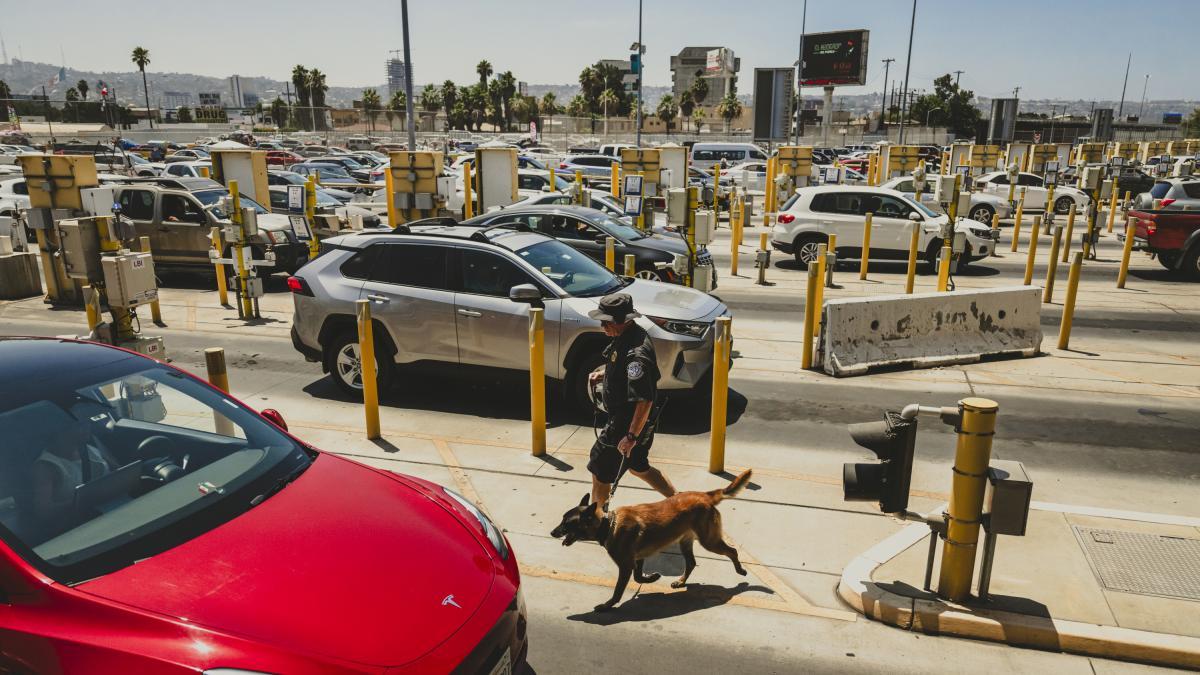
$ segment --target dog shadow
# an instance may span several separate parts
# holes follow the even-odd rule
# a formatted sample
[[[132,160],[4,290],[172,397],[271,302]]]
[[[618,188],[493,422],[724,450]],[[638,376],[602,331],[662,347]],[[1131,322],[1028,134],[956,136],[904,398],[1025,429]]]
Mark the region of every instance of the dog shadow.
[[[754,591],[773,594],[772,590],[765,586],[743,582],[731,588],[707,584],[689,583],[684,591],[667,592],[659,591],[642,592],[638,590],[633,597],[605,612],[590,612],[567,616],[568,620],[604,626],[630,622],[645,622],[676,617],[726,604],[733,598],[744,593]]]

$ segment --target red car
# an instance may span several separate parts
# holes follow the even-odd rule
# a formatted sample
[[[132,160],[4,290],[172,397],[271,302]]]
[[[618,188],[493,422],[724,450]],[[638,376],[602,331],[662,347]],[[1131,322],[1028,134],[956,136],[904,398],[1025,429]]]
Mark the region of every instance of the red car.
[[[284,150],[271,150],[267,152],[266,161],[268,165],[272,165],[287,166],[296,163],[305,161],[304,158],[292,152]]]
[[[324,454],[291,436],[277,411],[258,413],[182,370],[131,352],[99,344],[56,339],[0,338],[0,383],[23,383],[0,392],[0,672],[73,673],[428,673],[463,672],[508,673],[525,661],[526,617],[516,560],[504,535],[468,500],[435,484]]]

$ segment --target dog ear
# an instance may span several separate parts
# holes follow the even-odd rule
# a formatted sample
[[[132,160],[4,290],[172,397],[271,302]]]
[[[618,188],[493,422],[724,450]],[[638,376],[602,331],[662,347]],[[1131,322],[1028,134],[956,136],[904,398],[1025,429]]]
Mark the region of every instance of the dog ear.
[[[579,504],[580,507],[585,506],[588,504],[590,497],[590,493],[585,493],[580,503]]]

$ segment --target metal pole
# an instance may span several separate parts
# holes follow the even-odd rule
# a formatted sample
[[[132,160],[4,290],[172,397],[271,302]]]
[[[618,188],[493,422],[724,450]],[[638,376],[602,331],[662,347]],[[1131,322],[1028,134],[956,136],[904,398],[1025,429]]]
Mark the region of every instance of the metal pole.
[[[546,452],[546,411],[544,365],[544,308],[530,307],[529,314],[530,383],[531,399],[531,418],[532,452],[533,456],[543,456]]]
[[[1146,91],[1148,87],[1148,82],[1150,78],[1150,73],[1145,76],[1143,92],[1141,102],[1139,109],[1139,123],[1142,123],[1142,116],[1144,112],[1144,108],[1146,97]]]
[[[1076,302],[1079,279],[1084,255],[1081,250],[1074,253],[1068,276],[1068,286],[1061,317],[1058,344],[1058,349],[1064,350],[1068,348],[1073,322],[1073,315]]]
[[[886,130],[886,117],[887,87],[888,75],[890,68],[890,63],[896,60],[892,58],[883,59],[885,66],[885,75],[883,85],[883,90],[881,96],[881,110],[880,127]]]
[[[1127,59],[1127,67],[1125,73],[1119,107],[1117,115],[1117,120],[1120,121],[1123,115],[1123,109],[1127,85],[1131,62],[1132,53],[1130,52]]]
[[[803,73],[804,36],[806,28],[807,0],[804,0],[802,12],[802,25],[799,43],[799,51],[797,63],[797,91],[796,124],[794,136],[794,145],[800,145],[803,103],[802,89]],[[885,78],[885,89],[886,87],[886,76]]]
[[[405,113],[408,138],[408,151],[416,151],[414,115],[415,103],[413,96],[413,89],[408,17],[407,0],[402,0],[402,24],[406,82],[405,83],[407,105]]]
[[[813,364],[813,348],[814,340],[813,336],[816,328],[820,310],[817,306],[817,295],[820,282],[819,262],[813,261],[808,263],[807,276],[806,298],[802,342],[802,369],[810,369]]]
[[[367,438],[373,440],[381,437],[380,428],[376,367],[374,348],[373,329],[369,299],[360,299],[355,302],[360,356],[360,376],[363,388],[363,396],[366,432]]]
[[[969,595],[981,520],[987,468],[990,456],[998,408],[998,404],[991,400],[971,397],[958,402],[961,419],[954,464],[947,533],[944,543],[937,595],[954,602],[962,601]]]
[[[709,472],[715,474],[724,472],[725,444],[727,417],[728,373],[728,363],[730,348],[731,317],[725,316],[717,318],[713,354],[712,399],[710,421],[710,453]]]
[[[638,38],[637,42],[638,64],[637,82],[638,80],[636,120],[636,136],[635,145],[640,147],[642,124],[642,72],[644,68],[642,61],[642,57],[644,50],[642,43],[642,24],[643,4],[642,0],[639,0],[638,11]]]
[[[912,15],[910,26],[910,34],[908,44],[908,54],[906,62],[905,77],[901,98],[901,115],[898,142],[898,144],[904,145],[905,123],[905,119],[907,111],[907,95],[911,65],[911,58],[913,39],[915,28],[915,17],[917,0],[913,0]]]

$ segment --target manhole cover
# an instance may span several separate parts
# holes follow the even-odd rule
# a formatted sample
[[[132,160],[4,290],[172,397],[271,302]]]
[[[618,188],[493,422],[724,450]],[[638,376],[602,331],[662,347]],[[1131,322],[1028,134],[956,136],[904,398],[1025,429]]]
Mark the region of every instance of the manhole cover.
[[[1200,601],[1200,539],[1184,538],[1074,526],[1075,533],[1097,577],[1105,589],[1138,594],[1171,597]]]

